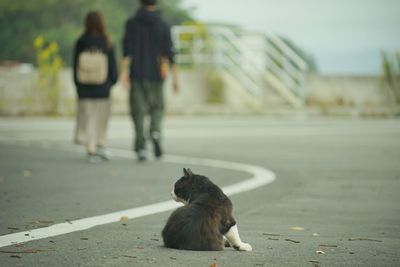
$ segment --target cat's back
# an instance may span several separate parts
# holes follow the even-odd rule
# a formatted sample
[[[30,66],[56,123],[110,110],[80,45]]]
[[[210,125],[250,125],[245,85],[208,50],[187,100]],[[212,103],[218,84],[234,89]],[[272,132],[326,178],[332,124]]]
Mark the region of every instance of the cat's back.
[[[197,205],[192,204],[181,207],[174,211],[169,218],[162,232],[164,243],[166,247],[179,249],[192,250],[223,250],[222,241],[222,236],[219,231],[219,221],[203,208]]]
[[[198,232],[201,227],[207,222],[205,221],[212,219],[207,213],[207,212],[195,205],[188,205],[181,207],[174,211],[170,216],[163,230],[163,235],[170,233],[177,234],[176,232],[182,233],[189,230],[191,231]]]

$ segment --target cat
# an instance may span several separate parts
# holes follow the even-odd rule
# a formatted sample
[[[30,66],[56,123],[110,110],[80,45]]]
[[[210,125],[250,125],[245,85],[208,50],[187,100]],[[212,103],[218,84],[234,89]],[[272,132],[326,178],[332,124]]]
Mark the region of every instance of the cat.
[[[232,215],[232,203],[219,187],[210,181],[207,177],[195,174],[189,169],[183,169],[184,176],[177,181],[171,194],[174,200],[178,202],[182,202],[184,206],[177,209],[170,216],[162,232],[162,235],[165,247],[186,250],[213,251],[219,251],[224,249],[224,246],[231,246],[237,250],[242,251],[252,251],[251,245],[247,243],[243,243],[240,239],[236,222]]]

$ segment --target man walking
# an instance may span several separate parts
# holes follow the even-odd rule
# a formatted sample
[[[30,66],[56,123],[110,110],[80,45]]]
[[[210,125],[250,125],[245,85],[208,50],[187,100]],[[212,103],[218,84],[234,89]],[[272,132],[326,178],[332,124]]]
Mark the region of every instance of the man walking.
[[[169,27],[162,18],[160,12],[157,8],[157,0],[140,0],[141,6],[135,15],[127,21],[123,41],[123,58],[121,68],[120,80],[125,87],[130,89],[129,99],[131,116],[134,124],[136,134],[134,148],[139,160],[143,161],[147,159],[146,146],[146,138],[144,121],[148,114],[150,117],[150,127],[148,132],[153,143],[154,154],[156,158],[160,158],[163,153],[161,145],[161,126],[164,110],[164,99],[162,87],[166,75],[168,62],[171,68],[174,92],[178,92],[179,88],[174,60],[173,46]]]

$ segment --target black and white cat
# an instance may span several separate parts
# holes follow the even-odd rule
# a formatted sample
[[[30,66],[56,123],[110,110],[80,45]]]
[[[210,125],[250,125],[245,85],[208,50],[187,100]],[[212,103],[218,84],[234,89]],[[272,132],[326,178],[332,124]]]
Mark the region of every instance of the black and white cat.
[[[204,176],[193,174],[190,169],[183,169],[185,175],[175,183],[174,189],[171,193],[174,200],[185,204],[184,206],[177,209],[170,216],[162,232],[162,236],[166,247],[171,248],[187,250],[216,251],[223,250],[224,246],[231,246],[237,250],[244,251],[252,251],[251,244],[243,243],[240,239],[236,222],[232,215],[232,204],[229,198],[224,194],[220,188]]]

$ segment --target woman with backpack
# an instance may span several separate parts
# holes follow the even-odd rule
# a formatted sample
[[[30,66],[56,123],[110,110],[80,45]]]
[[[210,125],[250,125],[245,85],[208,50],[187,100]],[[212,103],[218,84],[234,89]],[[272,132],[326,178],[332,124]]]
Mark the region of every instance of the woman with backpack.
[[[89,163],[97,163],[103,159],[107,160],[109,157],[105,149],[106,133],[111,107],[110,94],[111,88],[117,81],[118,76],[115,55],[102,15],[96,11],[92,11],[87,14],[85,20],[85,28],[84,32],[76,42],[73,60],[73,70],[74,82],[76,86],[78,99],[75,138],[75,143],[86,145],[87,159]]]

